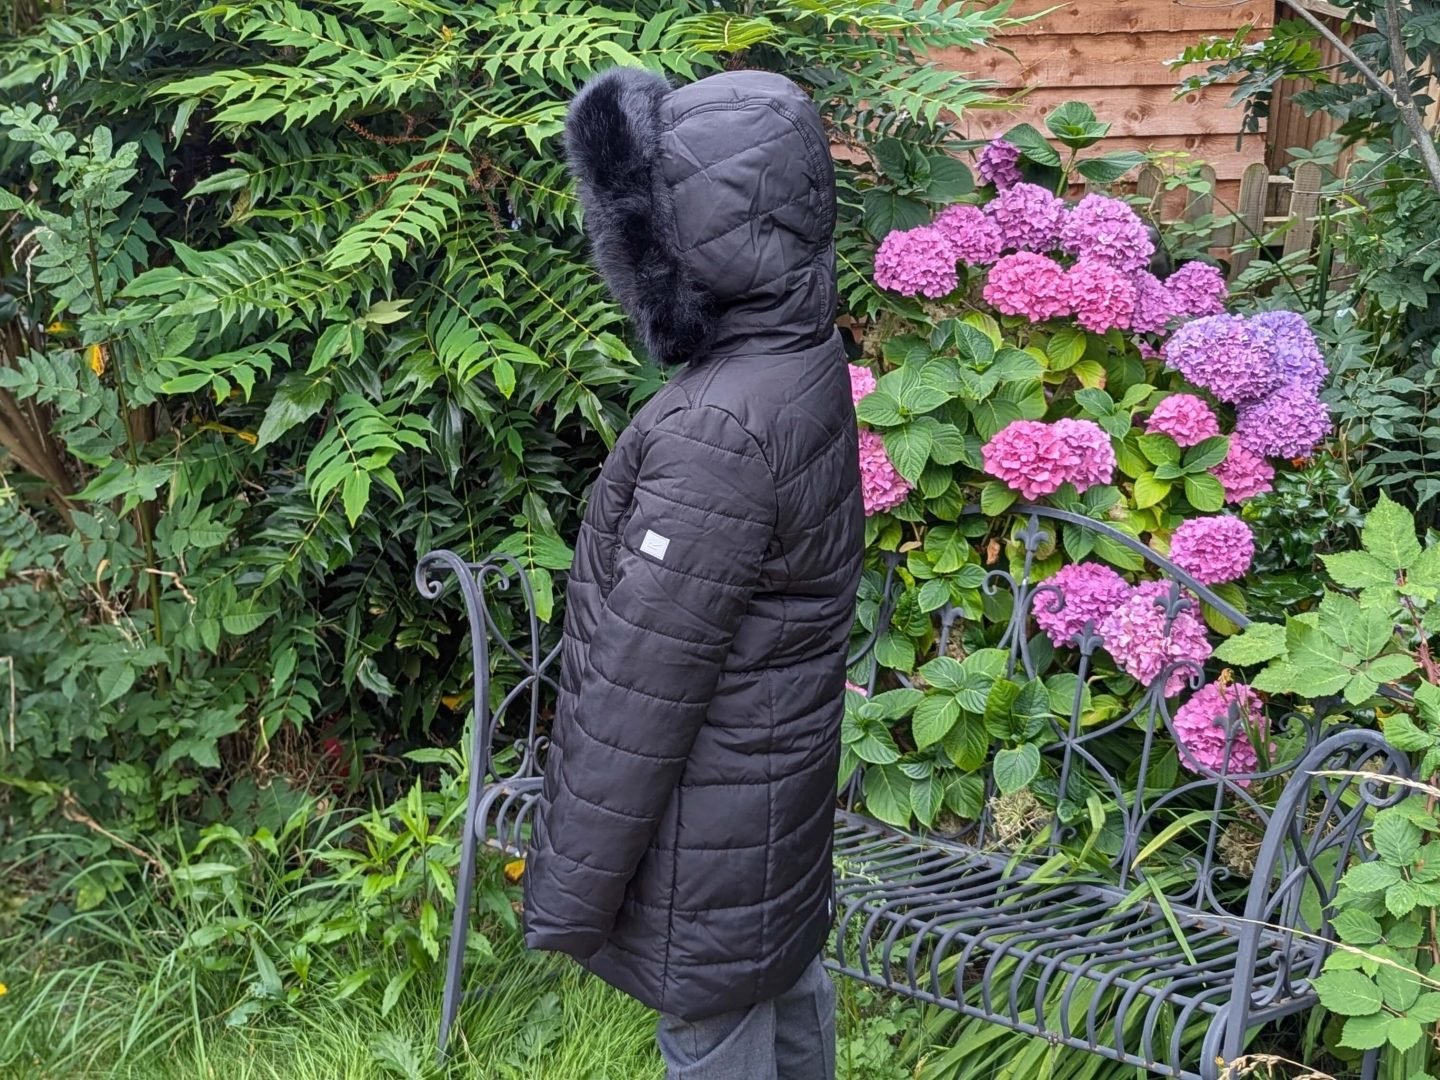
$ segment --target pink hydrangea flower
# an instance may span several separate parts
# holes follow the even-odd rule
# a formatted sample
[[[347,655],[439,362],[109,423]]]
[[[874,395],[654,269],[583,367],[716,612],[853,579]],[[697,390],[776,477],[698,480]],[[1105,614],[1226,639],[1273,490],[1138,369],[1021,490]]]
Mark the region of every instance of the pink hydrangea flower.
[[[1066,211],[1064,202],[1044,188],[1031,183],[1017,183],[1002,192],[985,206],[985,211],[1000,228],[1005,250],[1047,253],[1057,248]]]
[[[1310,325],[1302,315],[1291,311],[1277,310],[1258,314],[1250,319],[1251,328],[1259,333],[1270,351],[1273,364],[1285,382],[1298,384],[1311,391],[1318,391],[1328,374],[1328,368]]]
[[[1145,589],[1138,589],[1102,622],[1099,629],[1107,650],[1120,668],[1145,687],[1152,686],[1163,672],[1173,664],[1185,661],[1201,664],[1211,656],[1212,650],[1203,625],[1196,616],[1194,607],[1185,607],[1170,618],[1166,611],[1169,593],[1168,583],[1158,583],[1167,587],[1164,597],[1149,595]],[[1193,673],[1188,665],[1171,671],[1163,688],[1166,698],[1178,694]]]
[[[1192,320],[1179,327],[1165,344],[1163,352],[1167,363],[1193,384],[1209,390],[1223,401],[1235,404],[1256,401],[1277,388],[1281,380],[1264,341],[1242,318],[1228,315],[1214,315]]]
[[[1255,553],[1253,533],[1246,523],[1234,516],[1222,515],[1187,520],[1178,527],[1171,538],[1170,557],[1173,562],[1203,584],[1216,584],[1237,580],[1248,572]]]
[[[1104,333],[1113,328],[1125,329],[1131,326],[1136,304],[1136,290],[1132,276],[1106,263],[1083,258],[1067,271],[1070,302],[1077,320],[1084,328],[1095,333]]]
[[[877,384],[877,378],[869,368],[853,364],[848,364],[852,394],[852,402],[857,405],[865,397],[876,390]]]
[[[1024,316],[1032,322],[1041,322],[1071,313],[1071,291],[1065,270],[1055,260],[1025,251],[1003,257],[992,267],[983,291],[984,300],[1003,314]]]
[[[1051,494],[1068,482],[1081,492],[1091,486],[1110,482],[1116,464],[1113,448],[1106,433],[1091,421],[1064,419],[1052,423],[1024,420],[1014,421],[994,436],[982,449],[985,470],[1030,500]]]
[[[1147,420],[1146,429],[1148,433],[1170,435],[1180,447],[1191,447],[1207,439],[1220,435],[1219,421],[1209,406],[1201,397],[1182,393],[1169,395],[1155,407]]]
[[[1201,316],[1222,314],[1228,289],[1224,276],[1218,268],[1201,262],[1189,262],[1174,271],[1164,283],[1172,298],[1175,313],[1182,316]]]
[[[997,138],[989,143],[979,156],[977,163],[977,172],[984,183],[993,185],[999,190],[1004,190],[1020,182],[1022,178],[1019,163],[1021,152],[1018,147],[1002,138]]]
[[[887,454],[881,436],[872,431],[862,430],[859,437],[861,481],[865,514],[869,516],[892,509],[904,503],[913,487],[896,471]]]
[[[1286,384],[1265,398],[1238,407],[1234,436],[1248,449],[1263,456],[1296,459],[1308,458],[1330,434],[1332,426],[1328,408],[1311,389],[1299,384]]]
[[[1250,686],[1240,683],[1225,685],[1210,683],[1198,690],[1175,714],[1172,721],[1182,763],[1193,772],[1230,775],[1259,772],[1259,761],[1251,733],[1264,739],[1267,726],[1260,700]],[[1249,781],[1239,780],[1237,784],[1246,785]]]
[[[1227,457],[1210,471],[1220,482],[1225,491],[1225,501],[1237,504],[1254,497],[1271,491],[1275,472],[1265,459],[1246,448],[1238,438],[1232,438]]]
[[[1061,243],[1066,252],[1080,259],[1103,263],[1133,275],[1148,265],[1154,253],[1154,246],[1144,222],[1126,202],[1108,196],[1092,194],[1086,196],[1068,213],[1062,226]]]
[[[1096,626],[1131,595],[1132,587],[1113,570],[1101,564],[1088,562],[1067,565],[1041,584],[1060,590],[1056,592],[1045,592],[1036,596],[1033,607],[1036,622],[1057,647],[1073,645],[1087,623]]]
[[[958,284],[956,259],[949,240],[938,230],[929,226],[901,231],[893,231],[884,238],[876,252],[875,265],[875,281],[881,288],[907,296],[942,297],[954,291]]]
[[[962,263],[984,267],[993,264],[1000,256],[1003,240],[999,227],[979,207],[967,204],[958,204],[947,207],[936,218],[932,226],[949,240],[955,257]]]
[[[1168,289],[1153,274],[1142,270],[1134,279],[1136,298],[1134,312],[1130,327],[1139,334],[1157,334],[1163,332],[1175,316],[1174,301]]]

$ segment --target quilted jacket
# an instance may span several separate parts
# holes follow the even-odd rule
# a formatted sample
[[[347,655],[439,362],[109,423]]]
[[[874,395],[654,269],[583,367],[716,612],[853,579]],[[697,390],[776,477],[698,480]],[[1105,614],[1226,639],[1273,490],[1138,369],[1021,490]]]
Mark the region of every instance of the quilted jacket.
[[[603,979],[657,1009],[690,1021],[746,1006],[787,991],[825,944],[833,916],[831,843],[848,638],[864,548],[856,426],[845,356],[835,330],[834,177],[825,131],[809,98],[787,79],[761,72],[727,72],[675,90],[643,71],[615,70],[592,80],[573,105],[566,135],[597,263],[655,358],[672,366],[672,377],[623,432],[592,490],[568,583],[559,700],[525,880],[525,924],[531,947],[570,953]]]

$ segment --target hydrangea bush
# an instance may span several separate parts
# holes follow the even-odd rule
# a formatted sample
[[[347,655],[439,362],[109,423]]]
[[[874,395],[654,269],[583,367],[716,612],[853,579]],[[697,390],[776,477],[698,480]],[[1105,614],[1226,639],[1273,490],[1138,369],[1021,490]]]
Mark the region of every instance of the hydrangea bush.
[[[1245,610],[1240,583],[1256,554],[1246,506],[1316,451],[1332,428],[1320,395],[1326,362],[1306,319],[1290,311],[1232,314],[1221,270],[1199,261],[1157,276],[1156,235],[1125,199],[1095,192],[1069,199],[1072,175],[1032,128],[979,150],[976,192],[920,224],[878,237],[874,282],[886,297],[884,314],[871,322],[860,363],[852,365],[872,566],[862,591],[861,630],[872,632],[879,616],[884,566],[893,565],[900,581],[889,630],[877,640],[878,680],[857,669],[846,727],[847,771],[866,762],[863,797],[872,814],[900,824],[977,816],[988,789],[1007,796],[1044,779],[1040,753],[1049,724],[1008,728],[987,720],[1005,663],[997,648],[1011,599],[982,589],[989,569],[1020,570],[1024,556],[1014,504],[1040,501],[1102,522],[1148,546],[1188,577]],[[1083,689],[1084,723],[1118,718],[1167,671],[1156,692],[1172,720],[1165,738],[1176,771],[1253,773],[1269,754],[1262,697],[1228,676],[1194,691],[1191,680],[1235,627],[1195,594],[1158,578],[1146,559],[1113,538],[1069,525],[1052,525],[1056,541],[1043,546],[1029,579],[1043,582],[1032,603],[1029,645],[1058,715],[1069,712],[1076,665],[1065,656],[1083,642],[1094,652],[1094,675]],[[955,612],[960,663],[985,693],[959,694],[951,656],[937,656],[936,612]],[[1096,159],[1076,167],[1093,180]],[[1073,151],[1089,142],[1062,138]]]

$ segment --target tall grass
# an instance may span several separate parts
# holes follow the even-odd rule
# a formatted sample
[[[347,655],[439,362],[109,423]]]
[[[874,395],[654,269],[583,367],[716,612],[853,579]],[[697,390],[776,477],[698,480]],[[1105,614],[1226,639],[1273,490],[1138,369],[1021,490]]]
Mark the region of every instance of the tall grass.
[[[492,958],[472,965],[469,984],[475,989],[444,1066],[436,1064],[434,1040],[440,1004],[439,980],[412,980],[387,1013],[383,1006],[384,974],[345,997],[341,972],[314,971],[311,990],[235,1024],[227,1023],[241,994],[235,972],[168,963],[161,929],[132,922],[101,928],[92,919],[87,926],[73,925],[65,935],[96,934],[86,951],[61,939],[29,950],[13,939],[0,943],[8,992],[0,1001],[0,1074],[10,1080],[104,1077],[119,1080],[367,1080],[384,1077],[516,1080],[659,1080],[662,1070],[653,1049],[654,1021],[649,1011],[564,962],[526,953],[513,934],[498,939]]]

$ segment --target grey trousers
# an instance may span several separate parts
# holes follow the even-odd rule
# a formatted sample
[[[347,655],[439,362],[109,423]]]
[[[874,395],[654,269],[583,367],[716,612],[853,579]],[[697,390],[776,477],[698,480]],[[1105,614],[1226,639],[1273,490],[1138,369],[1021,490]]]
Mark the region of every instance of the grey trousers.
[[[836,989],[818,956],[791,989],[775,998],[744,1009],[692,1023],[662,1013],[659,1024],[658,1044],[667,1068],[666,1080],[834,1080],[836,1067]]]

